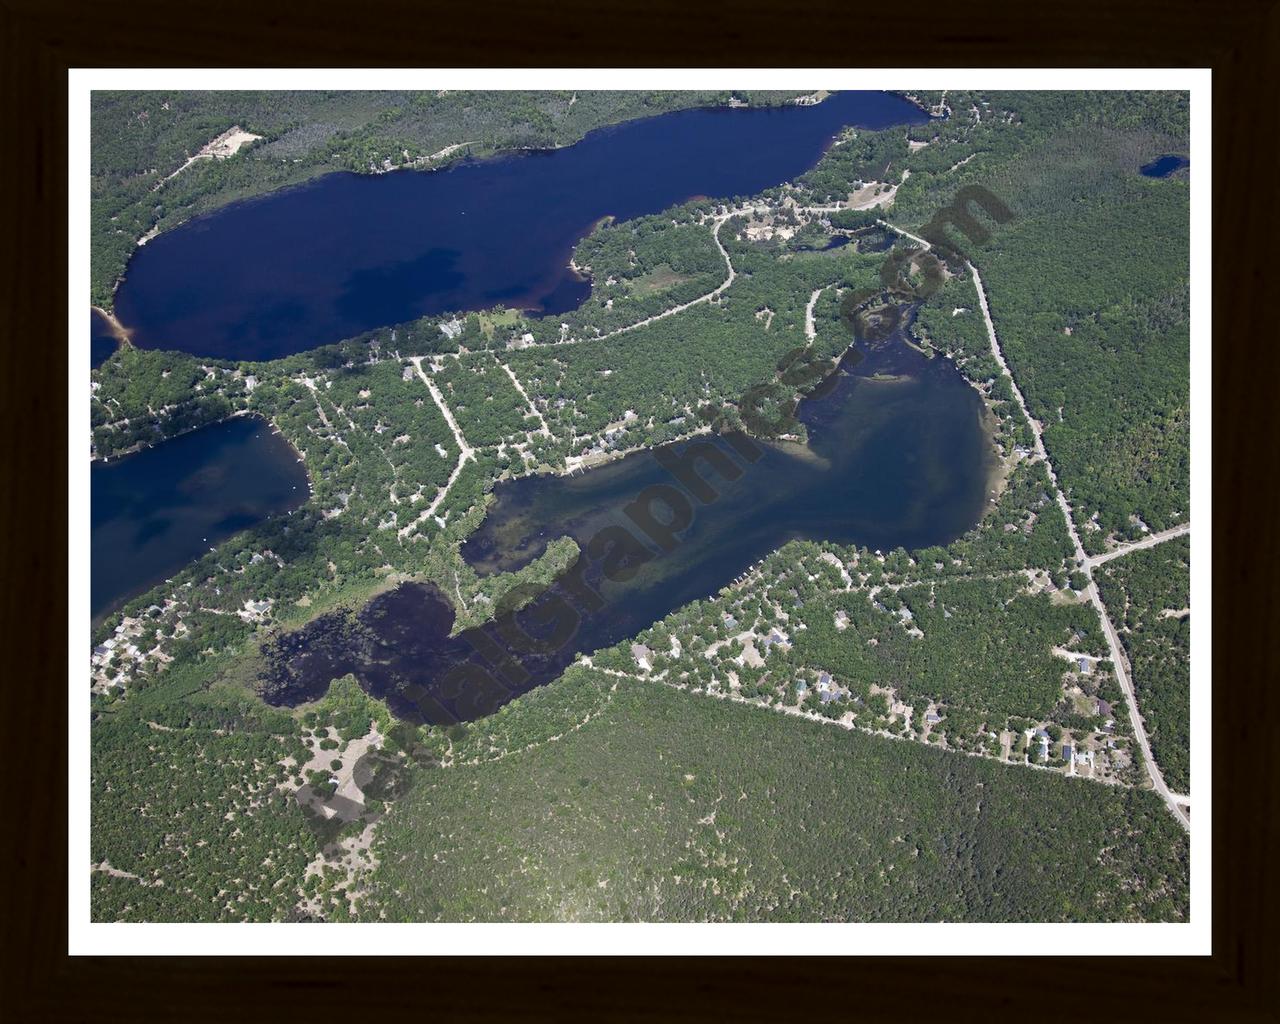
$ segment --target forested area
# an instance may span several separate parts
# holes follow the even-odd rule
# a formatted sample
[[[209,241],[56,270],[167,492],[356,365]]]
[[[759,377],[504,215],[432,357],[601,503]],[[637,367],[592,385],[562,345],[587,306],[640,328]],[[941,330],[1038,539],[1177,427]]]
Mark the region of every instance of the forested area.
[[[1190,537],[1182,537],[1111,560],[1095,570],[1095,579],[1133,670],[1133,681],[1153,753],[1168,785],[1177,793],[1190,792],[1190,653],[1191,625],[1190,600]]]
[[[445,361],[434,376],[465,438],[472,446],[487,446],[515,440],[524,441],[527,433],[538,430],[540,424],[505,372],[492,356],[483,353]]]
[[[201,694],[153,709],[153,719],[131,714],[97,723],[92,731],[92,908],[94,921],[264,921],[285,919],[292,910],[305,866],[317,852],[316,840],[296,802],[276,789],[290,773],[279,761],[305,753],[293,716],[266,707],[246,695],[225,691]]]
[[[1047,594],[1025,595],[1021,580],[960,581],[903,588],[873,596],[860,592],[830,597],[815,595],[805,602],[799,618],[807,628],[795,633],[795,645],[787,655],[791,664],[826,668],[865,699],[871,683],[893,688],[905,702],[921,705],[931,699],[986,715],[990,724],[1002,727],[1007,717],[1045,718],[1061,697],[1064,662],[1050,653],[1053,646],[1071,644],[1079,633],[1086,637],[1079,646],[1090,654],[1105,650],[1096,615],[1086,604],[1054,604]],[[844,611],[847,624],[841,631],[833,625],[836,612]],[[924,635],[918,638],[907,631],[908,622]]]
[[[513,746],[541,744],[495,761],[419,771],[414,785],[381,825],[375,851],[380,860],[364,916],[395,921],[550,920],[1006,921],[1185,920],[1187,839],[1153,794],[1098,786],[800,721],[651,684],[614,680],[576,667],[534,699],[522,698],[504,709],[506,733],[528,705],[543,721],[514,737]],[[561,687],[586,723],[569,730],[561,716],[542,712]]]
[[[183,353],[142,350],[124,345],[94,372],[90,405],[90,422],[94,454],[108,458],[223,419],[244,406],[246,391],[241,374],[231,366],[194,358]]]
[[[590,436],[616,424],[624,430],[622,447],[659,443],[687,433],[699,408],[735,405],[749,389],[774,381],[780,359],[805,344],[805,305],[813,289],[831,286],[866,287],[875,281],[880,259],[847,246],[825,252],[790,252],[782,241],[749,241],[745,236],[749,216],[728,220],[720,229],[720,240],[729,253],[738,276],[731,287],[714,300],[605,341],[531,348],[511,352],[507,360],[530,394],[544,402],[551,430],[568,439]],[[853,340],[848,333],[823,333],[824,355],[840,352]],[[723,261],[719,254],[716,285],[724,280]],[[710,226],[694,229],[709,237]],[[636,415],[622,424],[627,409]],[[594,270],[593,280],[599,283],[601,270]]]
[[[908,158],[912,175],[896,197],[893,219],[918,231],[966,184],[984,187],[1014,212],[1015,219],[999,226],[979,215],[990,237],[966,239],[952,228],[951,238],[982,272],[1001,345],[1060,474],[1088,551],[1101,552],[1108,538],[1137,539],[1143,522],[1156,531],[1186,520],[1189,513],[1189,192],[1186,178],[1150,179],[1137,169],[1160,153],[1186,151],[1189,107],[1184,93],[1021,93],[955,98],[957,114],[967,102],[980,111],[981,121],[932,124],[939,139]]]

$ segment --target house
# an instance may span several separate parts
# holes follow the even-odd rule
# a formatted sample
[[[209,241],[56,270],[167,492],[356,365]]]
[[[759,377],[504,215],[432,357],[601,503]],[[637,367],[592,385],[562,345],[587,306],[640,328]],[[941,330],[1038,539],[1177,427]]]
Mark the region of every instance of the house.
[[[926,712],[925,721],[932,724],[937,723],[941,721],[941,716],[936,711],[930,710],[932,711]]]
[[[726,614],[724,617],[724,626],[731,629],[736,627],[737,623],[736,619],[732,615]]]
[[[796,684],[796,692],[802,699],[807,693],[808,687],[806,682],[802,681],[798,681]]]
[[[1062,756],[1063,760],[1069,763],[1073,760],[1073,751],[1072,746],[1068,744],[1064,744],[1062,751]]]
[[[1092,663],[1087,657],[1081,656],[1078,660],[1079,672],[1083,675],[1092,675]]]
[[[257,621],[262,619],[270,609],[273,602],[269,599],[260,601],[246,600],[243,608],[236,613],[240,618],[247,622]]]
[[[826,672],[820,672],[818,680],[819,688],[830,688],[832,681],[832,677]]]
[[[1112,707],[1110,703],[1104,700],[1100,699],[1097,702],[1096,713],[1106,718],[1110,719],[1112,715]]]
[[[645,671],[651,670],[653,653],[646,645],[636,643],[631,645],[631,653],[638,666]]]
[[[440,330],[448,339],[453,339],[461,334],[464,326],[462,321],[455,319],[440,324]]]

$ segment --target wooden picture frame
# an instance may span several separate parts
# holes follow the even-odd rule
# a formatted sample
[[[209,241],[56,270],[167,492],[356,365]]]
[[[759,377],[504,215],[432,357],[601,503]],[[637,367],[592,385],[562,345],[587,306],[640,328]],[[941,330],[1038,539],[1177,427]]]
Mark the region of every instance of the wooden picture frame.
[[[1125,10],[1091,0],[1070,5],[920,6],[861,14],[845,7],[795,8],[752,2],[730,8],[661,2],[604,9],[575,1],[551,6],[499,2],[482,11],[392,2],[358,7],[327,2],[289,7],[233,2],[185,9],[147,1],[123,7],[55,1],[7,0],[0,9],[7,155],[4,159],[6,352],[0,378],[6,442],[4,581],[8,673],[3,690],[9,736],[3,921],[10,940],[0,1003],[13,1020],[124,1020],[397,1011],[448,1019],[588,1016],[599,1019],[977,1019],[1046,1014],[1127,1016],[1141,1021],[1280,1019],[1277,899],[1276,643],[1272,638],[1276,451],[1270,435],[1274,327],[1266,311],[1268,232],[1276,223],[1274,101],[1280,93],[1280,10],[1274,2],[1173,3]],[[67,70],[92,66],[518,66],[532,60],[543,66],[842,66],[852,61],[929,66],[1207,66],[1213,68],[1215,517],[1213,952],[1209,957],[1096,959],[1082,954],[1059,957],[835,960],[816,949],[780,959],[459,960],[354,959],[347,932],[335,933],[332,958],[118,960],[67,956],[67,762],[62,737],[69,709],[66,686],[66,473],[67,195],[87,183],[67,181]]]

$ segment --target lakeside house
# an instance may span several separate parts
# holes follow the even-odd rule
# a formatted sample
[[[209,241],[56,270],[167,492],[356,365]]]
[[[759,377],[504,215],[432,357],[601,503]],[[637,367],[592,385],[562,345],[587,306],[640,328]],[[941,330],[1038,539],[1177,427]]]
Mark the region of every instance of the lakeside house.
[[[645,645],[634,642],[631,646],[631,654],[636,663],[643,671],[647,672],[651,670],[652,666],[653,652]]]

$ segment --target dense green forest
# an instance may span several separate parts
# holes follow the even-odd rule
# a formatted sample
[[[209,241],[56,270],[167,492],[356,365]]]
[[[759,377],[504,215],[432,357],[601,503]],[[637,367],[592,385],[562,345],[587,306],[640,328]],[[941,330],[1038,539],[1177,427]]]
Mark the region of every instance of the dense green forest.
[[[477,446],[490,446],[517,439],[524,440],[527,434],[540,428],[538,421],[501,366],[492,356],[480,354],[445,361],[439,373],[435,375],[448,404],[469,444]]]
[[[291,716],[234,691],[219,690],[164,704],[95,726],[92,732],[92,803],[93,919],[101,921],[160,920],[281,920],[297,902],[294,888],[319,846],[297,802],[277,789],[290,773],[280,761],[303,754],[298,725]]]
[[[507,360],[530,393],[548,404],[548,421],[555,434],[570,439],[586,437],[616,425],[622,431],[612,443],[618,448],[659,443],[687,433],[699,408],[735,405],[754,387],[774,381],[780,359],[807,344],[804,327],[806,301],[815,288],[867,287],[874,283],[882,257],[861,253],[851,246],[825,252],[794,252],[782,240],[752,241],[746,238],[751,216],[730,218],[717,232],[737,272],[733,285],[714,300],[689,308],[677,316],[658,319],[613,338],[528,348],[511,352]],[[679,241],[684,267],[706,266],[697,277],[697,288],[704,295],[727,278],[723,260],[709,242],[712,226],[672,228],[659,232]],[[597,231],[605,238],[594,243],[593,281],[607,280],[625,280],[626,243],[609,238],[627,226]],[[848,346],[852,336],[846,331],[823,332],[818,356],[833,356]],[[667,307],[693,298],[682,285],[679,293],[658,296]],[[637,241],[635,251],[644,251],[644,241]],[[628,409],[634,416],[621,423]]]
[[[1187,839],[1153,794],[1103,787],[823,726],[650,684],[628,683],[574,668],[556,683],[509,706],[462,742],[486,749],[492,740],[511,743],[508,756],[421,770],[380,827],[375,852],[380,861],[364,916],[396,921],[555,920],[1002,921],[1185,920]],[[512,719],[537,718],[534,728],[518,728]]]
[[[953,97],[958,112],[970,103],[982,118],[930,124],[936,138],[907,160],[913,174],[897,194],[892,219],[919,231],[965,186],[980,185],[1009,207],[1015,219],[998,227],[979,214],[988,236],[968,240],[952,229],[949,236],[981,270],[1002,346],[1065,486],[1087,549],[1100,553],[1109,537],[1138,539],[1142,521],[1155,531],[1186,520],[1189,514],[1189,191],[1186,177],[1142,178],[1137,169],[1162,153],[1188,151],[1188,99],[1181,93],[1019,93]]]
[[[1169,786],[1181,794],[1190,792],[1190,538],[1182,537],[1145,550],[1139,550],[1104,564],[1095,573],[1100,591],[1132,667],[1134,684],[1154,756]]]

